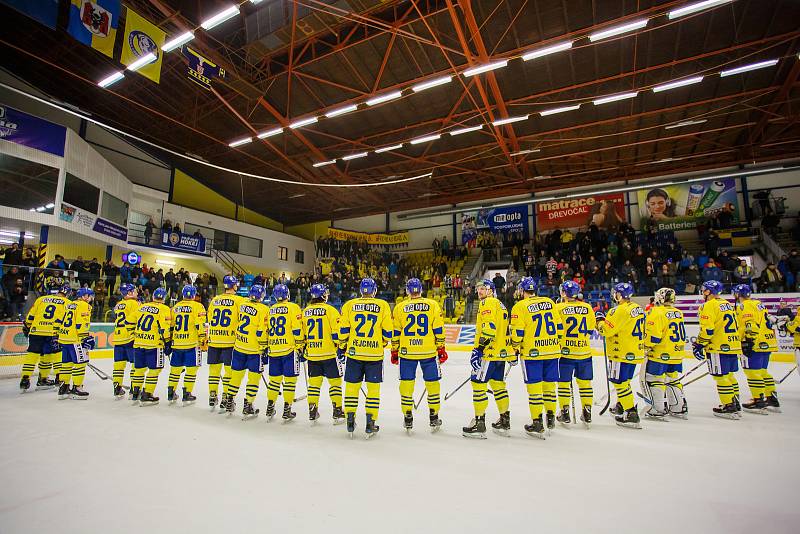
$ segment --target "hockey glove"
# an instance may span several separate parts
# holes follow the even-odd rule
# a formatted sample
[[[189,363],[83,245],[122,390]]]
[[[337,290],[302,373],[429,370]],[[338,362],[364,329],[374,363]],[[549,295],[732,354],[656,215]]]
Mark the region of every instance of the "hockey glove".
[[[306,357],[306,351],[305,347],[303,347],[297,350],[297,358],[299,362],[306,362],[307,358]]]
[[[164,341],[164,346],[163,351],[166,356],[171,356],[172,352],[172,345],[171,341]]]
[[[346,353],[344,348],[337,348],[336,358],[340,365],[344,365],[346,360]]]
[[[605,315],[601,310],[597,310],[595,313],[595,317],[596,321],[597,322],[601,321],[605,319]]]
[[[23,335],[27,338],[30,334],[30,327],[26,326],[28,325],[23,325],[22,330]]]
[[[399,352],[396,350],[392,350],[390,359],[392,364],[397,365],[399,364]]]
[[[444,346],[437,348],[438,361],[440,365],[447,361],[449,357]]]
[[[473,377],[477,375],[481,367],[483,354],[483,348],[477,347],[473,349],[470,358],[470,363],[472,370]]]
[[[85,350],[89,351],[94,350],[94,349],[96,345],[96,340],[91,336],[87,336],[81,340],[81,345]]]
[[[704,345],[701,344],[696,342],[692,343],[694,357],[698,360],[704,360],[705,358],[704,349]]]
[[[50,339],[49,344],[50,342],[49,350],[49,354],[53,354],[60,353],[62,350],[61,344],[58,341],[58,336],[54,336]]]
[[[741,342],[742,351],[743,355],[747,357],[751,356],[754,348],[754,342],[752,339],[744,338]]]

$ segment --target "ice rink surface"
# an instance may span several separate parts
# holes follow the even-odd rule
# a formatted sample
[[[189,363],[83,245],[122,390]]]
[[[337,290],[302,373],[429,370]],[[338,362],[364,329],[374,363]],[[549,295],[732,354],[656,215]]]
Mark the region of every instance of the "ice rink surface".
[[[326,385],[320,402],[322,417],[317,427],[308,424],[306,400],[294,405],[299,418],[287,425],[264,418],[265,390],[262,383],[257,403],[263,414],[251,422],[210,413],[207,404],[206,366],[199,373],[194,407],[169,406],[165,400],[167,369],[161,374],[158,390],[162,405],[145,409],[112,398],[110,381],[102,382],[87,369],[88,401],[58,400],[53,390],[19,394],[17,380],[0,380],[0,474],[0,533],[47,531],[65,533],[256,532],[507,532],[768,533],[800,532],[798,493],[800,478],[800,378],[795,372],[779,387],[784,413],[765,416],[746,414],[741,421],[722,420],[710,414],[718,399],[710,376],[687,387],[690,420],[662,423],[643,420],[643,430],[619,429],[610,416],[596,417],[592,429],[558,427],[545,442],[525,436],[521,426],[529,421],[527,397],[518,367],[508,375],[513,433],[508,439],[489,432],[487,441],[462,438],[461,429],[473,416],[469,384],[442,406],[443,431],[430,435],[425,404],[416,412],[415,431],[410,437],[402,428],[396,368],[386,361],[379,436],[367,442],[363,433],[363,398],[359,407],[357,439],[348,440],[344,426],[332,426]],[[452,353],[443,371],[442,397],[468,375],[467,353]],[[602,360],[595,358],[595,397],[605,392]],[[773,364],[770,368],[777,380],[791,368],[786,364]],[[95,364],[111,375],[111,360],[96,360]],[[498,413],[491,396],[486,426]],[[744,397],[748,395],[743,374],[738,374]],[[297,394],[306,391],[301,377]]]

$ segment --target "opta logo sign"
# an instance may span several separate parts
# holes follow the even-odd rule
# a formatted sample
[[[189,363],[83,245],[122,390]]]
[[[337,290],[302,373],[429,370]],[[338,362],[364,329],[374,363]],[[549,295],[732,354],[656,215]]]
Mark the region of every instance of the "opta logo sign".
[[[495,215],[493,218],[494,223],[499,224],[520,221],[522,220],[522,214],[518,212],[514,212],[510,213],[503,213]]]
[[[18,125],[15,123],[7,119],[6,114],[6,108],[0,105],[0,138],[9,136],[15,133],[18,129]]]

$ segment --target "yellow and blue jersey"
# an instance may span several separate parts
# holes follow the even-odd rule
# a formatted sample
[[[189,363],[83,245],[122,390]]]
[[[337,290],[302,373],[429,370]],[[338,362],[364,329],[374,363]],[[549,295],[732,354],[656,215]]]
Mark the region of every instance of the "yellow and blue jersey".
[[[202,304],[193,300],[182,300],[173,307],[172,312],[173,322],[172,345],[174,349],[186,349],[195,348],[205,341],[206,335],[205,329],[206,311]]]
[[[561,320],[562,327],[559,332],[561,351],[561,357],[569,359],[584,359],[591,356],[590,338],[592,333],[596,328],[595,314],[590,305],[584,302],[575,300],[556,303],[555,307]]]
[[[90,334],[91,306],[86,300],[77,300],[67,304],[65,310],[63,317],[58,321],[59,331],[58,341],[62,344],[74,344],[79,343]]]
[[[208,335],[208,343],[209,347],[220,348],[229,348],[234,346],[236,338],[236,332],[239,321],[238,318],[239,308],[246,300],[242,297],[233,293],[226,293],[213,298],[209,304],[207,315],[209,324]]]
[[[335,308],[323,302],[309,304],[303,311],[302,325],[303,329],[303,335],[306,341],[306,358],[310,361],[318,361],[328,359],[336,356],[339,330],[340,314]]]
[[[800,311],[795,316],[793,320],[789,322],[786,326],[788,332],[793,335],[793,342],[795,348],[800,348]]]
[[[496,297],[488,297],[480,301],[476,322],[475,347],[480,346],[482,340],[488,340],[488,344],[484,347],[483,359],[487,361],[501,361],[513,356],[510,350],[508,339],[509,314],[505,306]]]
[[[554,359],[559,357],[561,353],[561,347],[559,337],[559,330],[564,328],[553,299],[542,297],[526,297],[515,304],[512,309],[510,323],[511,343],[514,348],[520,350],[522,359],[527,360]]]
[[[704,345],[705,350],[712,353],[729,354],[741,354],[741,345],[738,322],[736,316],[735,306],[723,299],[712,296],[709,300],[702,304],[698,310],[700,329],[697,341]]]
[[[253,355],[262,353],[268,347],[269,313],[269,309],[264,303],[249,301],[245,301],[239,306],[238,321],[234,350],[241,353]]]
[[[645,316],[644,311],[639,305],[629,301],[624,301],[609,311],[604,320],[599,322],[597,326],[598,330],[606,339],[606,354],[610,360],[628,363],[640,363],[644,358]]]
[[[269,309],[269,328],[268,339],[270,356],[281,356],[286,355],[297,349],[298,350],[303,346],[304,342],[302,324],[302,312],[299,306],[295,303],[287,301],[283,301],[273,304]]]
[[[155,349],[164,348],[164,342],[170,341],[171,337],[172,321],[172,314],[170,308],[164,303],[153,301],[139,306],[138,311],[138,317],[134,335],[134,348],[151,349]]]
[[[686,351],[686,343],[687,339],[683,315],[681,311],[670,305],[660,305],[652,308],[646,315],[645,338],[644,344],[648,351],[648,359],[651,361],[670,364],[677,364],[682,362]]]
[[[24,323],[30,330],[30,335],[45,336],[51,336],[60,334],[56,323],[64,316],[66,306],[68,301],[65,297],[58,295],[46,295],[37,298],[26,316]]]
[[[739,332],[740,340],[747,339],[752,340],[754,344],[753,350],[759,352],[775,352],[778,348],[777,338],[765,307],[761,302],[755,299],[747,299],[742,302],[738,303],[736,307],[736,315],[739,328]]]
[[[444,327],[441,308],[435,300],[424,298],[415,298],[406,300],[396,304],[393,313],[393,321],[394,327],[392,341],[393,349],[398,350],[401,357],[416,360],[426,359],[435,356],[439,347],[443,347],[445,342]]]
[[[387,302],[376,298],[366,297],[361,297],[350,300],[342,306],[339,335],[339,342],[346,350],[348,357],[358,360],[367,361],[381,361],[384,356],[384,347],[392,340],[393,326],[391,312]]]
[[[112,346],[126,345],[134,340],[135,329],[138,318],[138,314],[139,304],[136,299],[126,298],[117,303],[114,308],[115,326],[112,341]]]

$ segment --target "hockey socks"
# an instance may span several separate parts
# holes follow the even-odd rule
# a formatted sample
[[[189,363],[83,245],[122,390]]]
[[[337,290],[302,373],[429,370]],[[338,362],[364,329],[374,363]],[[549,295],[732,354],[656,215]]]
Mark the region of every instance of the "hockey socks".
[[[308,405],[318,405],[323,381],[323,376],[315,376],[313,377],[309,377],[308,382]]]
[[[634,403],[633,394],[630,385],[630,380],[627,380],[621,383],[613,383],[615,390],[616,390],[618,403],[622,405],[622,409],[626,411],[634,407]]]
[[[487,384],[472,381],[474,411],[476,416],[484,417],[488,405]]]
[[[542,384],[540,381],[539,383],[527,384],[526,387],[528,394],[528,398],[529,408],[532,420],[540,419],[544,409],[543,394]],[[569,391],[568,387],[566,391]]]
[[[354,414],[357,410],[359,402],[359,395],[360,383],[346,382],[345,387],[344,406],[346,414]]]
[[[492,389],[494,398],[499,412],[502,413],[507,412],[509,407],[509,398],[505,382],[496,380],[489,380],[489,386]]]
[[[154,391],[157,385],[158,379],[161,369],[148,369],[146,374],[145,379],[144,391],[149,393],[151,397]]]
[[[216,364],[209,364],[209,374],[208,378],[209,390],[210,395],[212,393],[216,396],[218,393],[220,378],[222,367],[222,363]]]
[[[437,379],[436,381],[426,381],[425,386],[427,390],[428,404],[429,409],[433,411],[434,414],[438,414],[440,407],[441,400],[440,399],[440,392],[441,384]]]
[[[366,382],[367,396],[365,406],[367,415],[371,416],[373,421],[377,422],[380,404],[380,383],[370,382]]]
[[[124,361],[115,361],[113,367],[113,383],[116,385],[122,385],[124,378],[125,371],[127,362],[123,360]]]
[[[257,394],[259,387],[261,375],[260,373],[255,373],[251,371],[248,371],[248,378],[246,387],[246,391],[245,400],[252,404]]]
[[[413,398],[415,382],[414,380],[400,380],[399,391],[400,389],[401,411],[404,414],[413,411],[414,400]]]

